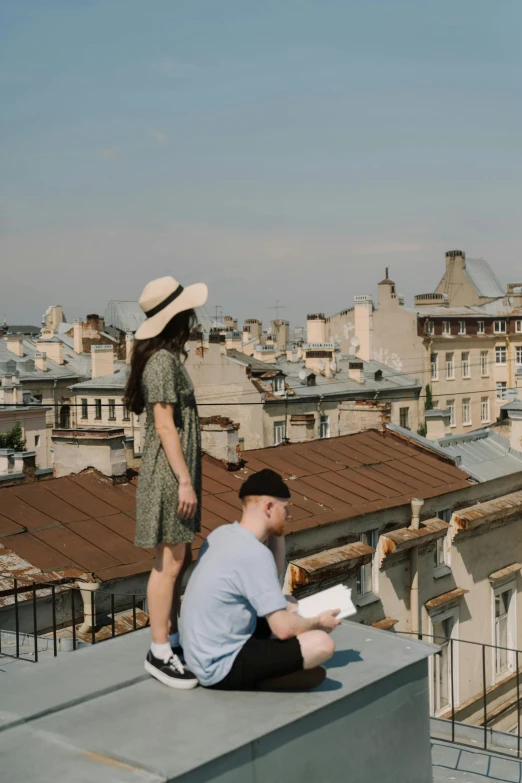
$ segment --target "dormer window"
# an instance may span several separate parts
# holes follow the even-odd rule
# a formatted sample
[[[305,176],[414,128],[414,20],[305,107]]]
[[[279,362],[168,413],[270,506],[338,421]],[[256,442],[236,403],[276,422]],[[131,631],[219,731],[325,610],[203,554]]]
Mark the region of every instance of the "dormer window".
[[[283,376],[279,376],[273,379],[273,389],[275,393],[281,393],[285,391],[285,380]]]

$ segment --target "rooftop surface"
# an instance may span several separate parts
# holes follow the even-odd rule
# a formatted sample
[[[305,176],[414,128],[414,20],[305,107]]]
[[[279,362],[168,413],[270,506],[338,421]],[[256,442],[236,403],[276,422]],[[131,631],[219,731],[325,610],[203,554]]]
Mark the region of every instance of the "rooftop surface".
[[[475,288],[479,296],[490,298],[497,298],[505,296],[505,290],[496,276],[488,262],[482,257],[477,259],[466,259],[464,268],[466,274]]]
[[[433,779],[435,783],[486,783],[493,780],[497,783],[519,783],[522,779],[522,762],[516,759],[510,759],[489,751],[484,751],[477,748],[466,747],[437,740],[432,741]]]
[[[370,703],[369,689],[376,686],[385,700],[387,691],[400,709],[394,678],[398,673],[419,692],[419,682],[406,672],[415,672],[435,647],[354,623],[344,623],[335,633],[337,652],[328,666],[328,677],[318,689],[309,693],[226,693],[199,688],[193,691],[172,691],[143,673],[143,659],[149,643],[149,632],[141,631],[32,665],[1,675],[2,707],[0,714],[0,754],[3,774],[9,783],[27,783],[31,781],[120,783],[179,780],[252,782],[256,780],[298,780],[307,772],[299,755],[299,742],[312,743],[318,756],[324,751],[331,756],[331,769],[320,778],[313,775],[318,771],[308,767],[309,780],[350,780],[334,716],[356,714]],[[396,742],[395,754],[400,754],[399,732],[407,728],[415,743],[416,726],[389,726],[387,742]],[[287,764],[285,775],[276,765],[279,747],[284,754],[292,753],[291,775]],[[349,763],[356,780],[360,780],[357,771],[369,760],[361,755]],[[418,705],[409,703],[404,706],[408,713]],[[200,776],[188,776],[197,769]],[[391,774],[387,781],[399,780]]]
[[[522,454],[510,448],[508,441],[492,430],[486,428],[461,435],[449,436],[438,440],[438,444],[451,459],[460,459],[460,467],[481,482],[522,471]]]
[[[217,461],[205,455],[203,461],[202,529],[192,546],[196,555],[207,535],[218,526],[238,519],[241,512],[238,490],[242,482],[253,472],[269,467],[280,472],[292,491],[292,519],[288,524],[288,534],[352,518],[366,513],[409,503],[413,497],[431,498],[469,486],[468,475],[446,458],[390,432],[384,435],[374,429],[359,434],[245,452],[243,467],[229,472]],[[136,475],[128,484],[116,485],[95,471],[0,489],[0,572],[22,575],[20,559],[41,572],[74,568],[104,581],[150,571],[152,551],[134,548]]]

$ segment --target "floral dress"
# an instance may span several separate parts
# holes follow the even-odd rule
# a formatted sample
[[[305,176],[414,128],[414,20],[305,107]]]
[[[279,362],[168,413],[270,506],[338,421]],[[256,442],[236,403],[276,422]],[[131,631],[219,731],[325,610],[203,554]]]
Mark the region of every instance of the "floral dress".
[[[201,471],[201,440],[199,420],[192,382],[186,369],[177,355],[163,348],[153,355],[146,364],[142,379],[142,384],[146,407],[146,428],[137,493],[135,546],[150,548],[162,543],[172,545],[193,542],[196,533],[200,531],[202,482]],[[180,438],[182,449],[198,502],[196,514],[192,520],[181,519],[178,514],[178,495],[179,483],[170,466],[155,427],[153,407],[156,402],[172,403],[174,407],[174,420]]]

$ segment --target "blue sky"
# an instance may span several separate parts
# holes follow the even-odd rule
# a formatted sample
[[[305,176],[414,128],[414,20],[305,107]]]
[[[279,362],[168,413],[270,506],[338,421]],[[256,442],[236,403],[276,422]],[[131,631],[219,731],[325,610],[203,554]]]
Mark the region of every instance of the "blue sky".
[[[455,248],[489,259],[502,281],[521,279],[522,129],[522,4],[514,0],[134,0],[3,0],[0,9],[0,240],[3,258],[0,309],[13,322],[37,322],[48,304],[62,303],[69,319],[103,309],[110,298],[136,299],[148,279],[170,273],[185,283],[203,279],[210,287],[209,310],[219,303],[230,314],[269,321],[276,298],[285,304],[284,316],[302,324],[308,312],[333,312],[351,305],[355,293],[373,293],[386,265],[406,297],[433,289],[443,272],[445,250]]]

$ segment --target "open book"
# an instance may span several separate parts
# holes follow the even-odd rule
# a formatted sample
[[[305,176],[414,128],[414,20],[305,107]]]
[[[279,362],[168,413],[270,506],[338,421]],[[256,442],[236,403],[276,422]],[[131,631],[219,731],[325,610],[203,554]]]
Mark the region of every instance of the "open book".
[[[340,609],[339,619],[343,619],[356,613],[356,608],[353,603],[351,597],[352,590],[340,584],[317,593],[302,599],[298,601],[298,613],[305,618],[312,618],[327,610]]]

